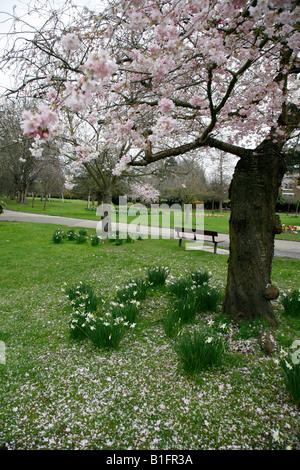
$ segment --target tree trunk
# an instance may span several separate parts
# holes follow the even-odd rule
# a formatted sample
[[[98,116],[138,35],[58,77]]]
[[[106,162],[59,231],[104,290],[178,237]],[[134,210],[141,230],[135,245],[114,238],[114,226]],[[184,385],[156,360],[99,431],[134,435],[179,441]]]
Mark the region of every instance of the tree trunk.
[[[26,188],[19,191],[18,196],[18,202],[19,204],[23,204],[26,205],[27,203],[27,188]]]
[[[46,210],[46,205],[48,198],[48,197],[46,194],[44,198],[44,203],[43,210]]]
[[[265,141],[254,151],[248,152],[237,164],[230,188],[231,212],[230,223],[230,252],[228,268],[228,275],[223,310],[236,320],[242,319],[267,318],[271,324],[277,324],[270,301],[276,298],[279,293],[278,289],[271,285],[271,272],[274,249],[274,236],[281,231],[275,211],[275,207],[280,184],[285,171],[285,163],[279,149],[269,141]]]

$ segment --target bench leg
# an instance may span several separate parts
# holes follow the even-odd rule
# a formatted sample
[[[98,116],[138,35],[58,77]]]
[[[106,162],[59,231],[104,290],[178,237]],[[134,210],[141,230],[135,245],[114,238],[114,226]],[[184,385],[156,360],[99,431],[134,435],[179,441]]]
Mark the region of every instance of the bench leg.
[[[180,247],[182,243],[182,239],[179,239],[179,247]]]
[[[218,253],[217,252],[217,243],[214,243],[214,254]]]

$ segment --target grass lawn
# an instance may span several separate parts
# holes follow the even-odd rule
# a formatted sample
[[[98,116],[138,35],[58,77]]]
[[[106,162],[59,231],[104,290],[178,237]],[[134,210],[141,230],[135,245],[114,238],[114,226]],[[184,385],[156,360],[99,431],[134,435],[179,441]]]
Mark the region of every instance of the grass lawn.
[[[107,241],[94,247],[89,242],[80,245],[65,239],[59,244],[53,244],[52,235],[56,227],[52,225],[2,222],[0,226],[1,297],[0,304],[0,340],[5,346],[5,363],[0,364],[0,448],[21,449],[149,449],[153,450],[260,449],[279,449],[299,444],[299,411],[286,388],[281,368],[273,361],[280,355],[280,348],[289,349],[293,341],[300,338],[300,320],[284,314],[280,299],[273,303],[280,324],[274,333],[278,348],[274,356],[266,356],[260,349],[257,338],[261,323],[243,324],[239,329],[217,310],[198,315],[193,323],[183,327],[187,330],[206,328],[209,320],[225,322],[230,327],[229,348],[218,367],[191,375],[182,370],[174,347],[181,336],[168,337],[161,323],[170,299],[169,285],[192,270],[199,269],[210,273],[209,285],[223,292],[226,280],[227,255],[180,249],[176,240],[145,240],[119,246]],[[135,328],[128,328],[117,350],[96,348],[87,338],[78,342],[69,337],[70,304],[64,292],[64,286],[77,285],[81,281],[92,285],[97,295],[104,303],[113,300],[117,291],[132,279],[145,276],[146,268],[156,264],[171,268],[166,286],[149,288],[145,299],[141,302]],[[273,283],[283,291],[299,287],[299,260],[275,258],[273,266]]]
[[[96,206],[87,208],[87,201],[79,200],[71,200],[65,199],[63,203],[61,199],[51,199],[46,205],[46,210],[44,210],[44,204],[39,198],[35,198],[34,207],[32,207],[32,198],[28,196],[28,205],[18,205],[16,200],[13,201],[6,197],[2,198],[6,205],[7,209],[12,210],[37,213],[83,219],[99,220],[99,216],[96,215]],[[217,212],[205,211],[204,224],[204,228],[207,230],[217,231],[221,233],[229,233],[229,222],[230,212],[225,212],[221,213]],[[131,208],[131,215],[129,211],[128,222],[136,221],[142,225],[147,225],[151,222],[148,214],[140,214]],[[280,214],[281,223],[287,226],[300,226],[300,217],[293,214]],[[300,240],[300,234],[290,233],[282,233],[275,238],[291,240]],[[175,218],[175,225],[181,225],[182,214],[181,213]],[[160,224],[163,226],[169,226],[169,220],[167,216]],[[159,221],[155,218],[151,225],[158,225]],[[171,213],[171,228],[174,223],[173,215]]]

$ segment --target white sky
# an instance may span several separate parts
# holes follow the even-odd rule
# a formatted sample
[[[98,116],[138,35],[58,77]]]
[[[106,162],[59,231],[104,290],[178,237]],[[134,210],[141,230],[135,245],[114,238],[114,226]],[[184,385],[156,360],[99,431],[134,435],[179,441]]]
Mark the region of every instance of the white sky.
[[[32,5],[36,2],[33,0],[0,0],[0,57],[2,54],[8,39],[8,35],[12,25],[12,20],[11,15],[15,6],[15,13],[30,25],[38,27],[44,23],[44,19],[39,19],[37,14],[35,15],[28,15],[28,8],[30,4]],[[96,9],[101,5],[101,0],[72,0],[76,5],[88,7],[92,9]],[[10,82],[10,78],[7,74],[4,74],[0,69],[0,95],[4,92],[6,87],[9,87]],[[64,4],[66,0],[49,0],[53,9],[58,8]],[[43,0],[40,1],[43,3]]]

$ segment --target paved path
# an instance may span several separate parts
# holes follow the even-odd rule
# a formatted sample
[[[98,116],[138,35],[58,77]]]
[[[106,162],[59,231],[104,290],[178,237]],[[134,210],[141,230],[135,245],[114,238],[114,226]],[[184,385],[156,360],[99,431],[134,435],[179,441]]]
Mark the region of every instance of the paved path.
[[[20,221],[24,222],[47,223],[58,225],[61,225],[73,227],[96,228],[99,221],[97,220],[92,220],[72,218],[57,216],[53,216],[42,214],[28,213],[15,211],[5,210],[0,216],[0,221]],[[300,242],[275,239],[275,246],[274,255],[278,257],[284,257],[300,259]],[[228,254],[229,240],[229,234],[220,233],[219,236],[225,242],[221,245],[228,250],[218,247],[218,254]],[[147,234],[149,229],[147,226],[141,226],[140,234]],[[122,231],[126,231],[126,224],[120,224],[119,229]],[[213,247],[209,246],[200,248],[209,251],[213,251]],[[163,236],[167,234],[166,229],[163,229]],[[193,249],[197,249],[196,245]]]

